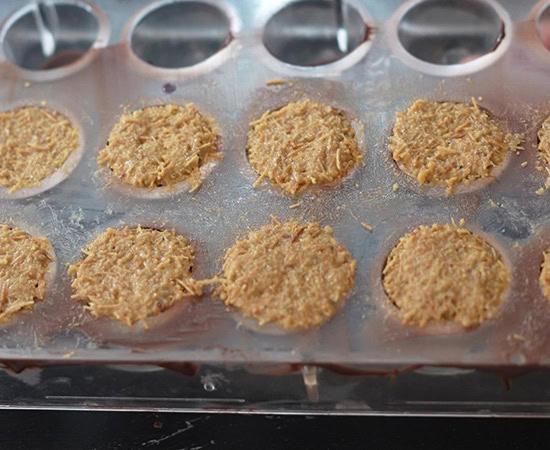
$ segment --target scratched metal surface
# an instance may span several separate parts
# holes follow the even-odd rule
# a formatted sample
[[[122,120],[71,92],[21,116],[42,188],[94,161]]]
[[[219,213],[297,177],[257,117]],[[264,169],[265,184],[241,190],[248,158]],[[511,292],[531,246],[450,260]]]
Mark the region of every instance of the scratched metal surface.
[[[144,362],[190,361],[199,362],[301,363],[306,362],[395,366],[404,364],[493,365],[527,364],[548,365],[550,354],[550,305],[542,297],[537,280],[543,249],[550,245],[549,229],[546,225],[550,212],[547,196],[534,195],[545,179],[536,169],[536,131],[550,110],[546,95],[546,81],[550,71],[550,56],[537,37],[534,18],[541,5],[534,2],[506,0],[495,4],[505,26],[505,38],[493,53],[466,64],[446,66],[423,63],[411,57],[398,45],[396,35],[399,16],[412,3],[363,1],[350,2],[371,28],[369,39],[340,61],[320,66],[301,67],[280,62],[261,43],[265,22],[286,3],[254,0],[214,3],[229,19],[232,41],[208,60],[184,69],[158,69],[139,60],[129,48],[128,35],[146,1],[96,1],[100,37],[94,48],[73,65],[45,71],[22,70],[8,61],[5,50],[0,56],[0,108],[5,109],[22,104],[46,104],[67,114],[80,129],[83,142],[80,158],[58,176],[65,179],[42,192],[24,192],[16,198],[1,190],[0,219],[49,238],[57,256],[55,279],[50,283],[46,299],[0,328],[0,359],[61,361]],[[358,263],[354,293],[337,316],[320,329],[296,334],[254,328],[210,294],[192,306],[176,307],[151,320],[147,332],[138,324],[130,329],[109,319],[96,320],[72,299],[66,264],[80,259],[80,250],[100,231],[123,224],[172,227],[189,238],[196,249],[195,278],[207,278],[219,273],[224,252],[239,236],[270,221],[270,214],[282,219],[316,220],[333,227],[335,237],[348,247]],[[400,235],[420,224],[462,219],[498,247],[514,272],[511,289],[496,318],[469,332],[431,328],[422,330],[402,325],[392,316],[379,279],[385,257]],[[471,97],[483,97],[481,103],[509,131],[526,133],[525,149],[520,156],[512,155],[502,173],[491,182],[445,198],[441,190],[418,188],[389,161],[386,145],[395,113],[420,97],[438,100],[469,101]],[[96,155],[123,109],[165,103],[194,102],[203,113],[215,118],[221,130],[224,159],[208,174],[201,189],[194,193],[155,191],[146,195],[108,183],[110,177],[98,170]],[[298,199],[288,198],[265,184],[253,190],[255,175],[245,159],[247,124],[266,110],[306,96],[344,109],[364,129],[358,136],[367,166],[354,171],[339,187],[310,191]],[[0,17],[5,18],[28,2],[11,0],[0,3]],[[266,80],[282,77],[293,85],[265,86]],[[362,220],[374,227],[371,234],[359,225]],[[165,83],[173,84],[175,91],[166,93]]]

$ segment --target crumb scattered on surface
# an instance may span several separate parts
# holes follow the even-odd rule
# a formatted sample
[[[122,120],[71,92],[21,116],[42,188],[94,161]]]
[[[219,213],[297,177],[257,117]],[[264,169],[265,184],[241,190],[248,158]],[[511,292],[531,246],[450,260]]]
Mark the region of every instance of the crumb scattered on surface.
[[[24,87],[28,88],[29,87],[31,86],[31,83],[27,81],[24,83]]]
[[[368,223],[364,222],[361,222],[361,226],[366,229],[366,230],[371,231],[373,230],[372,225],[371,227]]]
[[[522,335],[515,333],[512,335],[513,339],[520,341],[525,341],[525,337]]]
[[[526,166],[527,168],[528,163],[529,162],[525,161],[521,163],[521,167],[525,168]]]
[[[49,266],[53,259],[50,253],[53,249],[45,237],[33,237],[18,227],[13,228],[1,223],[0,228],[0,322],[9,321],[14,314],[23,309],[33,308],[34,303],[44,298],[46,284],[46,276]]]
[[[390,253],[383,270],[383,286],[389,298],[399,309],[398,313],[404,323],[423,326],[427,324],[454,321],[465,327],[478,325],[494,315],[501,302],[503,294],[509,286],[510,273],[497,250],[483,239],[466,229],[447,224],[443,225],[435,224],[431,226],[423,225],[411,232],[404,235]]]
[[[98,163],[110,168],[117,177],[124,183],[142,188],[151,189],[162,186],[169,188],[179,182],[188,182],[192,191],[198,189],[203,182],[200,170],[204,165],[220,159],[222,155],[218,150],[218,131],[214,120],[205,118],[192,103],[183,106],[171,104],[147,107],[122,116],[109,135],[107,146],[99,152]]]
[[[69,267],[69,274],[74,277],[72,284],[74,299],[86,302],[86,308],[96,317],[112,317],[129,326],[141,319],[146,327],[145,318],[156,315],[172,306],[177,302],[201,295],[203,282],[194,280],[191,275],[193,264],[193,250],[184,237],[172,231],[161,231],[142,227],[133,228],[126,227],[118,229],[109,228],[95,239],[83,250],[84,258],[79,262]]]
[[[345,248],[335,241],[330,227],[322,227],[317,223],[310,223],[303,225],[293,219],[283,224],[277,221],[249,234],[247,238],[239,241],[226,252],[223,268],[224,274],[218,293],[226,305],[237,307],[245,315],[257,319],[260,324],[274,323],[288,329],[304,329],[321,325],[338,311],[353,287],[356,263]]]
[[[79,144],[79,133],[65,116],[59,112],[48,108],[36,107],[22,107],[0,112],[0,186],[8,187],[10,193],[25,187],[39,186],[43,180],[49,177],[64,164],[71,153],[76,150]]]
[[[389,145],[389,150],[398,167],[421,184],[430,184],[446,186],[446,193],[451,194],[457,184],[469,184],[477,179],[491,177],[493,169],[504,162],[508,153],[517,150],[524,136],[518,134],[506,134],[486,111],[479,108],[474,98],[472,98],[473,105],[448,102],[432,102],[425,100],[417,100],[404,112],[398,112]]]
[[[281,109],[265,112],[260,119],[250,123],[251,129],[248,135],[247,148],[248,160],[259,176],[253,186],[257,187],[265,177],[289,194],[294,195],[313,185],[327,185],[339,182],[354,168],[363,163],[363,158],[358,148],[354,129],[343,111],[309,100],[289,103]]]
[[[393,192],[397,192],[399,189],[399,185],[396,183],[394,183],[392,188],[393,190]]]
[[[490,206],[494,208],[498,206],[494,200],[490,199],[489,198],[489,202]]]
[[[545,188],[543,187],[541,187],[534,192],[538,195],[543,195],[545,192]]]
[[[279,79],[270,79],[265,82],[266,86],[281,85],[285,84],[285,80],[281,78],[277,78]]]
[[[298,202],[289,206],[289,209],[294,209],[299,207],[304,203],[301,201],[299,202]]]

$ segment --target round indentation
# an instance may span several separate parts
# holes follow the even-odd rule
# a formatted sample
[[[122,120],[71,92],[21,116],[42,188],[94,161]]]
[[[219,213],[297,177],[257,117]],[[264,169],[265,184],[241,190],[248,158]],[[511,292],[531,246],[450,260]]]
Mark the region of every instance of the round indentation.
[[[139,20],[132,30],[130,38],[130,45],[132,50],[140,59],[153,66],[164,68],[183,68],[192,66],[206,60],[217,53],[232,40],[230,21],[226,14],[219,8],[209,3],[196,1],[171,1],[161,3],[150,10]]]
[[[548,50],[550,50],[550,3],[548,3],[541,8],[537,16],[536,21],[536,28],[538,37],[543,46]]]
[[[263,38],[264,45],[273,56],[283,62],[299,66],[315,66],[328,64],[337,61],[355,50],[368,38],[369,29],[359,11],[343,0],[331,1],[321,1],[305,0],[292,3],[283,8],[270,18],[265,27]]]
[[[14,64],[24,69],[36,71],[53,69],[73,64],[91,49],[100,37],[100,21],[92,7],[84,3],[56,1],[33,2],[19,11],[8,21],[1,37],[4,52],[8,60]]]
[[[277,325],[286,329],[296,331],[320,326],[337,313],[353,288],[356,264],[346,249],[336,242],[329,227],[322,228],[318,223],[310,223],[303,225],[293,219],[283,224],[275,220],[272,224],[267,225],[256,231],[250,232],[247,238],[239,241],[226,252],[223,268],[224,274],[218,293],[226,305],[237,308],[246,316],[256,319],[260,326]]]
[[[51,108],[34,106],[23,106],[0,112],[0,187],[0,198],[22,198],[37,194],[46,190],[57,184],[67,177],[71,170],[78,162],[82,153],[81,131],[75,127],[65,115]]]
[[[477,0],[426,0],[413,4],[402,17],[398,25],[398,38],[405,49],[413,56],[423,61],[435,64],[450,65],[466,63],[495,50],[504,36],[504,23],[495,9],[486,2]]]
[[[440,186],[446,187],[446,194],[451,195],[457,186],[473,184],[476,180],[491,179],[495,176],[497,169],[502,168],[510,152],[515,151],[523,139],[522,135],[505,133],[486,111],[480,108],[473,98],[471,104],[448,102],[434,102],[420,99],[415,101],[407,110],[396,114],[396,121],[390,137],[388,147],[394,161],[401,170],[421,184]]]
[[[358,146],[355,130],[345,112],[307,99],[299,102],[292,102],[277,110],[265,112],[261,118],[252,122],[246,146],[248,160],[259,176],[253,186],[257,187],[265,177],[287,194],[294,195],[304,192],[310,186],[331,186],[337,184],[355,168],[363,163],[363,158]]]
[[[467,229],[448,224],[430,226],[422,225],[416,229],[402,236],[387,257],[382,273],[382,285],[390,301],[397,307],[399,316],[403,323],[422,326],[452,323],[456,323],[466,328],[474,327],[494,316],[502,301],[503,294],[508,290],[510,283],[510,271],[499,252],[485,240]]]

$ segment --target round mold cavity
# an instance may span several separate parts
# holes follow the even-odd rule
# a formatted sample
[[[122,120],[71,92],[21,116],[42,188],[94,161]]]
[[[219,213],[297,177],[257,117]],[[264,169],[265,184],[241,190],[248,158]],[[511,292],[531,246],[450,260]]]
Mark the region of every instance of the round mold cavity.
[[[536,20],[536,27],[537,35],[541,43],[545,48],[545,49],[550,51],[550,2],[548,2],[540,9],[537,15]]]
[[[266,23],[263,36],[264,45],[271,55],[280,61],[292,65],[305,67],[320,66],[336,62],[350,54],[369,38],[369,29],[363,16],[358,10],[344,1],[330,1],[302,0],[287,5],[274,14]]]
[[[151,66],[166,69],[176,69],[194,66],[209,59],[229,44],[232,39],[232,24],[227,12],[215,5],[204,1],[187,1],[166,1],[154,4],[139,16],[130,32],[129,41],[132,52],[142,61]]]
[[[507,50],[511,41],[512,23],[505,9],[494,0],[449,0],[444,2],[436,0],[412,0],[401,6],[392,19],[389,28],[391,46],[403,62],[415,69],[438,76],[455,76],[476,72],[492,64]]]
[[[79,68],[88,61],[92,49],[105,46],[108,40],[108,22],[101,10],[89,4],[68,0],[64,1],[34,2],[30,3],[13,14],[6,22],[0,36],[2,47],[3,57],[19,68],[31,72],[55,72],[60,69],[63,73]]]
[[[38,105],[31,103],[28,104],[24,103],[7,109],[14,109],[34,106],[54,110],[60,113],[67,118],[73,128],[77,129],[79,136],[79,145],[68,157],[63,164],[48,177],[41,180],[39,186],[28,187],[24,187],[13,192],[9,192],[10,188],[6,187],[0,186],[0,199],[11,199],[11,200],[28,198],[42,193],[51,189],[69,177],[72,172],[78,165],[83,155],[86,144],[86,135],[82,126],[73,114],[63,108],[59,108],[53,105]]]

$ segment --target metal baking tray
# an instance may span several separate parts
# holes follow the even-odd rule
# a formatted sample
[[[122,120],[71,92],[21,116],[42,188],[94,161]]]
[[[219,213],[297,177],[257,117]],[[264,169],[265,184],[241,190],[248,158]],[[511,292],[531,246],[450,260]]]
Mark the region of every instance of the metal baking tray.
[[[80,130],[82,146],[67,165],[39,188],[8,193],[0,189],[0,219],[51,240],[56,256],[56,270],[44,300],[0,328],[0,360],[10,367],[87,364],[180,366],[203,364],[254,367],[255,373],[301,372],[315,385],[319,367],[353,375],[374,367],[388,368],[388,375],[432,365],[465,368],[546,368],[550,362],[550,303],[543,298],[538,282],[543,250],[550,246],[550,202],[534,192],[545,183],[545,174],[537,169],[536,133],[550,110],[545,88],[550,69],[550,52],[544,46],[545,2],[504,0],[345,1],[340,22],[333,1],[303,1],[299,2],[247,0],[154,1],[63,0],[42,4],[40,14],[51,24],[51,7],[57,15],[53,36],[58,54],[45,58],[34,3],[9,0],[1,3],[0,100],[2,110],[22,105],[46,105],[65,113]],[[82,248],[100,231],[123,224],[173,228],[190,240],[196,251],[194,278],[208,278],[220,273],[223,255],[236,239],[269,222],[272,215],[282,220],[318,221],[333,228],[335,238],[347,247],[358,263],[354,291],[341,311],[323,327],[306,332],[284,333],[254,326],[210,293],[192,305],[177,306],[149,320],[147,331],[139,323],[130,328],[112,319],[95,319],[73,300],[66,265],[79,260]],[[403,325],[395,318],[381,285],[381,269],[388,253],[401,235],[419,225],[463,219],[466,227],[486,238],[500,250],[512,271],[512,286],[496,317],[471,331],[431,327],[420,328]],[[526,134],[521,155],[512,154],[496,178],[444,195],[444,189],[421,187],[397,170],[386,147],[396,113],[418,99],[469,102],[473,96],[507,131]],[[209,172],[198,192],[155,190],[149,192],[123,187],[97,166],[96,157],[122,112],[156,104],[193,102],[202,113],[218,121],[224,158]],[[245,147],[249,123],[268,110],[305,97],[343,109],[354,122],[365,163],[336,187],[312,190],[292,199],[264,183],[254,190],[256,175],[246,160]],[[365,231],[360,222],[371,224],[372,232]],[[280,78],[284,84],[265,83]]]

